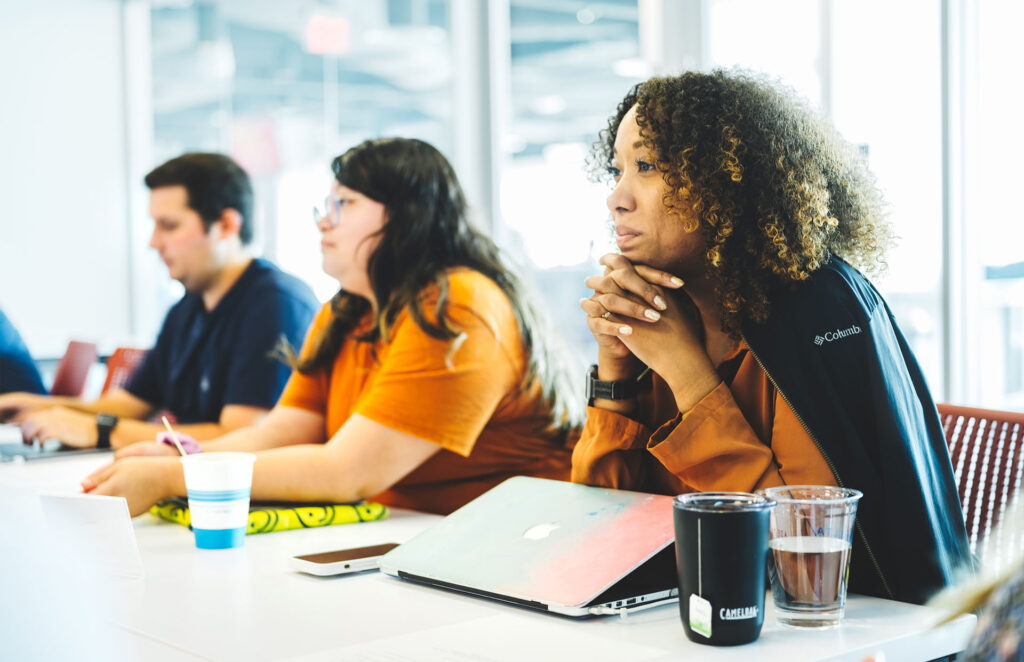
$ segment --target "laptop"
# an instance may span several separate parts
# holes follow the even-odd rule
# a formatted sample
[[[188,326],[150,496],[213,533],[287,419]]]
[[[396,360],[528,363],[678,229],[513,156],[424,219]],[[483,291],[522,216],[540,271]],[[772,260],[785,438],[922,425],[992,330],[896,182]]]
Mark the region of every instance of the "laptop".
[[[497,600],[537,610],[575,617],[621,613],[679,600],[675,562],[672,497],[586,486],[559,481],[519,476],[512,477],[450,515],[436,525],[380,558],[380,571],[402,579]]]
[[[89,453],[103,452],[109,449],[98,449],[94,447],[82,449],[62,444],[56,439],[28,444],[23,443],[20,426],[13,424],[0,424],[0,462],[7,462],[14,461],[19,458],[27,460],[56,457],[65,457]]]

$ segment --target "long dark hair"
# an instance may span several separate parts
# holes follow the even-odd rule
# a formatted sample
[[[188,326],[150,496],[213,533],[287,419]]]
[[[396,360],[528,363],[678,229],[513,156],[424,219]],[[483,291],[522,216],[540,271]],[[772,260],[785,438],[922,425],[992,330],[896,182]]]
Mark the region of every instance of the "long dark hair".
[[[557,425],[571,427],[578,423],[582,413],[560,354],[552,349],[551,336],[542,329],[543,320],[527,299],[522,283],[504,262],[495,243],[468,223],[466,198],[452,166],[436,148],[421,140],[402,138],[384,138],[365,141],[333,160],[332,167],[337,182],[385,205],[387,221],[377,235],[381,241],[367,262],[369,282],[379,307],[373,325],[356,336],[358,341],[373,342],[387,337],[401,312],[407,309],[415,323],[431,337],[452,342],[461,334],[445,315],[449,288],[447,271],[461,266],[477,271],[493,281],[509,299],[515,313],[527,362],[520,388],[525,389],[539,382]],[[332,319],[319,336],[313,339],[309,353],[300,358],[292,357],[292,366],[306,374],[314,374],[331,366],[347,337],[355,331],[371,309],[369,300],[341,289],[331,300]],[[439,293],[431,316],[424,309],[423,291],[433,284]]]

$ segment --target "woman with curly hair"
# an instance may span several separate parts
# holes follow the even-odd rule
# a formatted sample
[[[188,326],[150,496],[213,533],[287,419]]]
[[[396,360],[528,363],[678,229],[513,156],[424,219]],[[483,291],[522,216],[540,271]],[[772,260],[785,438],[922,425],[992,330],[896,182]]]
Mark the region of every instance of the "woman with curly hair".
[[[844,143],[831,126],[782,89],[752,74],[718,71],[652,79],[634,87],[622,101],[596,147],[594,165],[606,168],[615,185],[608,199],[619,253],[603,256],[604,273],[585,281],[595,294],[580,302],[600,351],[588,378],[589,416],[572,458],[574,482],[672,494],[696,491],[748,491],[783,484],[839,485],[862,490],[850,577],[852,591],[918,603],[949,582],[955,569],[971,563],[963,521],[941,425],[920,369],[882,297],[854,265],[870,270],[883,266],[882,253],[892,239],[880,193],[857,151]]]
[[[384,138],[360,143],[332,161],[334,179],[324,213],[313,212],[321,238],[324,271],[338,281],[340,290],[315,318],[299,356],[290,356],[294,370],[276,406],[259,424],[201,444],[201,451],[256,451],[251,497],[260,500],[347,502],[371,498],[389,505],[447,514],[511,476],[523,474],[565,480],[569,478],[572,432],[579,417],[550,337],[540,331],[537,315],[517,278],[492,241],[469,224],[466,199],[452,166],[436,148],[418,139]],[[182,469],[176,458],[130,456],[176,454],[169,446],[150,442],[119,451],[117,461],[98,470],[83,481],[85,491],[126,497],[132,515],[140,514],[161,498],[186,494]]]

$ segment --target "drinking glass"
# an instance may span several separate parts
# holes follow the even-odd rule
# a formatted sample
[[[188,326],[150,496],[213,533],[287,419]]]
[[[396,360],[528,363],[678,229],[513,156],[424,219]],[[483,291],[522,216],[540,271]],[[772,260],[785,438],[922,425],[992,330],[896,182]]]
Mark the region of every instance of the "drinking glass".
[[[858,501],[863,496],[859,490],[827,486],[781,486],[758,491],[777,504],[770,516],[769,549],[769,576],[777,620],[781,625],[798,628],[830,628],[839,625],[844,613],[854,525]]]

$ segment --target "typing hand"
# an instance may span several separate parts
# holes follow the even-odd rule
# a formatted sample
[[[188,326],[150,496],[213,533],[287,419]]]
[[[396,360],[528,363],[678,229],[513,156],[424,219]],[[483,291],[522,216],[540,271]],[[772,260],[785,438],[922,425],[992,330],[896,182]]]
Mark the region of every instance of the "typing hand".
[[[34,440],[44,441],[55,438],[66,445],[81,448],[88,448],[96,445],[98,434],[95,417],[63,407],[52,407],[45,409],[31,412],[20,417],[20,422],[23,438],[27,444]]]
[[[17,422],[22,417],[29,412],[49,406],[51,399],[47,396],[21,392],[0,394],[0,422],[13,421]]]

